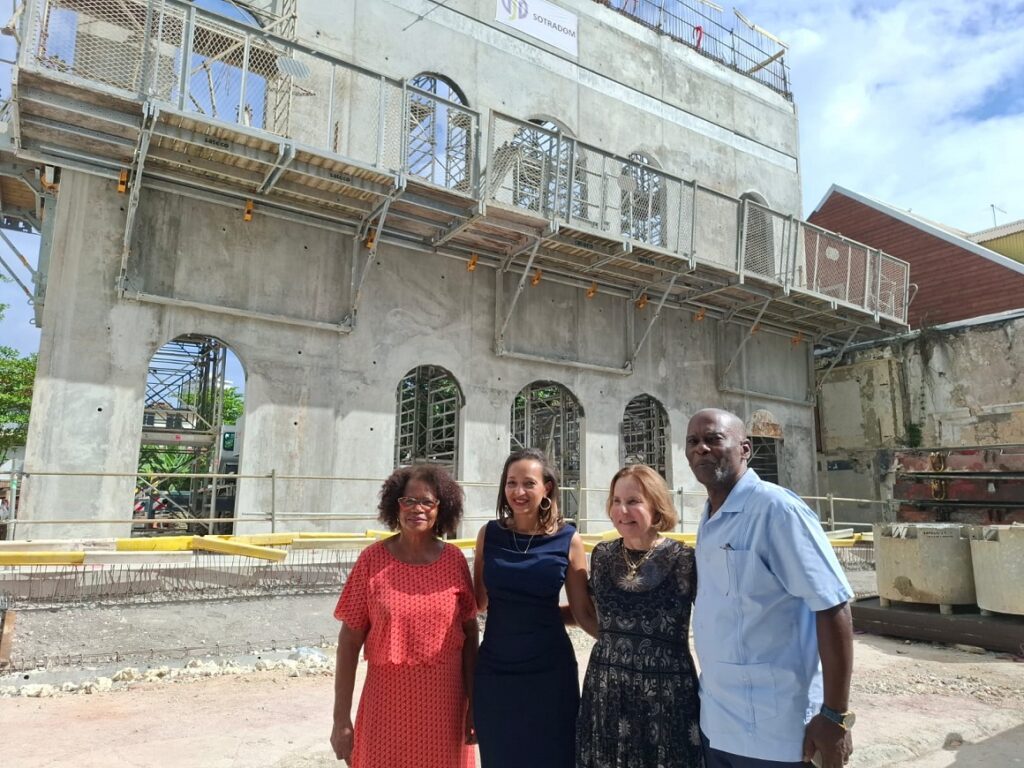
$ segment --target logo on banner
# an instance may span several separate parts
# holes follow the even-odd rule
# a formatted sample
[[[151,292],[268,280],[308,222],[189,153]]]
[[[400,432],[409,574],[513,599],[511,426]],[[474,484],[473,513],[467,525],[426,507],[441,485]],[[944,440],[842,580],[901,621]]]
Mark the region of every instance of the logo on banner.
[[[508,15],[509,20],[521,20],[526,18],[529,12],[527,0],[501,0],[503,7]]]

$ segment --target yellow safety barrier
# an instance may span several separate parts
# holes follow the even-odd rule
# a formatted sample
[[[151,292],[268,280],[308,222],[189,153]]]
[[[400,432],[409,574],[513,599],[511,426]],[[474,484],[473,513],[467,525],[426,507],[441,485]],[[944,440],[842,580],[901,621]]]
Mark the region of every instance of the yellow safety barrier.
[[[295,538],[289,549],[300,550],[311,550],[320,549],[331,550],[364,548],[379,541],[370,537],[346,538],[329,537],[325,538],[304,538]]]
[[[287,556],[287,551],[248,544],[237,543],[220,539],[201,537],[193,537],[192,544],[193,549],[223,554],[238,555],[278,562],[284,560]]]
[[[115,540],[115,547],[117,551],[186,551],[192,549],[192,536],[173,536],[171,537],[131,538],[120,538]]]
[[[287,533],[271,533],[267,534],[236,535],[228,538],[229,541],[260,546],[282,546],[291,545],[296,537],[295,534]]]
[[[474,549],[476,542],[476,538],[462,538],[460,539],[451,539],[447,540],[447,543],[454,545],[462,550]]]
[[[696,540],[696,533],[688,533],[670,532],[672,531],[663,533],[665,537],[675,540],[688,545],[692,547],[695,546]]]
[[[41,551],[39,552],[6,552],[0,553],[0,565],[16,565],[20,566],[41,565],[80,565],[84,563],[85,552],[67,552]]]
[[[390,537],[396,535],[396,531],[390,531],[367,529],[364,535],[377,539],[385,539]]]
[[[302,532],[291,534],[297,539],[336,539],[352,538],[357,539],[366,537],[365,533],[345,532]]]

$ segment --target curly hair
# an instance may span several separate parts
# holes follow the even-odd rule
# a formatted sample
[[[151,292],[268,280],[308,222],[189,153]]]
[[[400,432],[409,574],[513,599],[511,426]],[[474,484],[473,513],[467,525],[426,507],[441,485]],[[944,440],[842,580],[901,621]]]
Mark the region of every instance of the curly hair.
[[[632,477],[639,486],[646,502],[651,507],[653,527],[660,532],[672,530],[678,522],[678,515],[671,498],[671,494],[665,481],[659,473],[649,466],[641,464],[632,464],[624,467],[615,474],[610,484],[606,512],[610,518],[615,484],[624,477]]]
[[[550,502],[550,507],[546,510],[542,509],[538,510],[538,523],[546,529],[553,521],[557,527],[564,522],[558,506],[559,490],[559,485],[557,473],[544,452],[535,448],[527,448],[512,452],[505,462],[498,488],[496,511],[497,519],[507,526],[513,517],[505,495],[505,487],[510,466],[517,461],[526,460],[536,461],[541,465],[543,480],[547,488],[546,497]]]
[[[434,532],[439,537],[456,535],[463,513],[463,501],[464,497],[462,489],[445,468],[435,464],[419,464],[397,469],[384,481],[380,493],[380,502],[378,506],[378,519],[393,532],[399,528],[399,508],[398,499],[404,495],[407,485],[412,481],[417,480],[425,483],[433,489],[439,503]]]

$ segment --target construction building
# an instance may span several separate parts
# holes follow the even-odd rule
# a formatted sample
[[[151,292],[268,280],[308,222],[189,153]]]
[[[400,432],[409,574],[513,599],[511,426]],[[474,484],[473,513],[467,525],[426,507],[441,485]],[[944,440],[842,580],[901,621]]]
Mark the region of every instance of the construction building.
[[[605,485],[622,462],[643,461],[659,468],[674,489],[697,490],[682,453],[687,419],[699,407],[724,406],[755,422],[759,467],[805,494],[815,491],[814,347],[847,345],[907,328],[908,263],[801,221],[798,125],[782,43],[740,15],[697,0],[345,0],[27,0],[9,28],[20,40],[12,97],[4,108],[3,201],[6,221],[42,232],[34,295],[42,335],[18,526],[18,537],[128,535],[143,447],[190,443],[208,471],[219,466],[224,347],[245,367],[245,424],[239,446],[235,532],[362,529],[373,517],[379,483],[396,465],[429,459],[448,464],[467,488],[470,533],[492,513],[498,474],[508,450],[529,444],[549,451],[563,476],[563,509],[582,526],[603,527]]]

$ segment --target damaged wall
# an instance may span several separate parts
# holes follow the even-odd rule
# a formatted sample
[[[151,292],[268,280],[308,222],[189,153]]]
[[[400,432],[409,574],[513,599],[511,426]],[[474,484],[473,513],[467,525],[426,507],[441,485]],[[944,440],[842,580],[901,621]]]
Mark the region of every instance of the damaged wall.
[[[891,499],[893,452],[906,447],[940,448],[1024,445],[1024,309],[990,319],[968,321],[930,328],[848,351],[829,374],[830,359],[820,360],[817,373],[820,442],[818,468],[820,493],[874,499]],[[836,516],[843,520],[869,522],[881,507],[877,505],[851,504]]]

